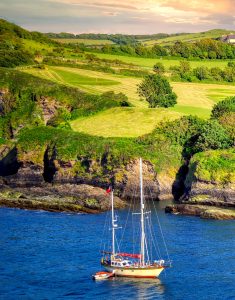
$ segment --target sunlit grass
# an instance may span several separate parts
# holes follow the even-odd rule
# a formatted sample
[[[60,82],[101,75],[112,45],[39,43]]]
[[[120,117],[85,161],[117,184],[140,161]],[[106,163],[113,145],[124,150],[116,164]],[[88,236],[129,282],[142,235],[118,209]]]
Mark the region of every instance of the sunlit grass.
[[[120,107],[101,112],[93,116],[75,120],[71,123],[74,130],[88,133],[93,135],[112,136],[138,136],[149,132],[162,120],[176,118],[182,115],[195,115],[202,118],[209,118],[214,104],[218,101],[235,94],[235,86],[211,84],[176,82],[170,82],[178,97],[178,103],[175,107],[166,109],[149,109],[146,101],[140,99],[137,93],[137,86],[142,80],[138,78],[128,77],[88,70],[75,68],[61,67],[51,67],[47,66],[46,69],[37,69],[33,68],[24,70],[25,72],[66,85],[76,87],[86,92],[97,94],[101,94],[111,90],[117,93],[121,92],[127,95],[129,101],[134,107],[128,108]]]
[[[71,122],[72,129],[76,131],[83,132],[93,135],[108,137],[137,137],[143,135],[152,131],[157,124],[161,121],[168,120],[172,120],[180,117],[182,114],[175,112],[171,112],[166,109],[132,108],[120,108],[113,108],[89,117],[83,118],[78,119]]]

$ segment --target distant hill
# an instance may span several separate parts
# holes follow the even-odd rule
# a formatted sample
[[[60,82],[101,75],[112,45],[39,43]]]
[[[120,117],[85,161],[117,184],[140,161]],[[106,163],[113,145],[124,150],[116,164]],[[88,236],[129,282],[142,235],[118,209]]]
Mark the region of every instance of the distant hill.
[[[19,38],[32,40],[40,42],[49,43],[53,43],[53,41],[43,34],[39,32],[34,31],[30,32],[31,31],[26,30],[19,26],[9,22],[3,19],[0,19],[0,36],[4,37]]]
[[[171,45],[178,41],[185,42],[195,42],[202,39],[212,39],[219,40],[223,35],[227,35],[230,33],[235,33],[235,31],[228,30],[222,29],[214,29],[208,31],[196,33],[186,33],[174,35],[169,35],[168,37],[160,38],[155,38],[141,39],[141,41],[144,45],[148,46],[152,46],[155,44],[167,45]]]
[[[64,43],[67,40],[72,43],[74,39],[78,43],[80,39],[82,44],[82,40],[92,40],[96,41],[98,40],[107,41],[111,41],[114,43],[122,45],[125,44],[135,44],[142,43],[147,46],[153,46],[154,44],[169,45],[173,44],[178,41],[187,42],[194,42],[201,39],[208,39],[206,38],[215,39],[220,39],[221,36],[226,35],[230,33],[235,33],[235,31],[228,30],[224,29],[215,29],[207,31],[196,33],[176,33],[172,34],[160,33],[148,35],[136,35],[114,34],[96,34],[92,33],[86,34],[75,34],[62,32],[60,33],[46,33],[45,36],[60,41],[60,38]]]
[[[30,64],[33,63],[34,58],[36,51],[46,48],[59,45],[58,43],[50,39],[41,33],[39,32],[31,32],[26,30],[19,26],[9,22],[3,19],[0,19],[0,66],[5,67],[14,67],[20,65]]]

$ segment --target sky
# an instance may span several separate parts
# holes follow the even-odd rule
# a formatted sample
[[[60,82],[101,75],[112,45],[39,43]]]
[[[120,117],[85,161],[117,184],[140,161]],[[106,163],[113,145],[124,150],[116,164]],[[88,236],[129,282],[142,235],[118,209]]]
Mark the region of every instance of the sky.
[[[150,34],[162,32],[166,33],[187,32],[196,32],[219,28],[233,30],[235,29],[235,0],[115,0],[11,0],[0,0],[0,17],[19,25],[29,30],[34,30],[44,32],[69,32],[77,34],[80,33],[114,33],[137,34]]]

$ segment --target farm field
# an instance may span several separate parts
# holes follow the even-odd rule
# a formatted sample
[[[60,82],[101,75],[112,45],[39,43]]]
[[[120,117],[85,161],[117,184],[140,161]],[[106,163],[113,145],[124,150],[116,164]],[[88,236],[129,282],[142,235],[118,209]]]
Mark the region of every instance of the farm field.
[[[60,38],[56,39],[52,39],[60,43],[65,44],[71,43],[74,44],[80,44],[82,43],[88,46],[96,45],[110,45],[115,44],[110,40],[103,40],[87,39],[74,39],[64,38]]]
[[[235,94],[235,86],[211,84],[194,83],[172,82],[171,84],[178,97],[178,103],[175,107],[166,109],[149,109],[146,101],[140,99],[137,93],[137,86],[141,80],[136,78],[128,77],[88,70],[64,67],[51,67],[47,66],[46,69],[37,69],[33,68],[24,70],[25,72],[63,84],[77,87],[87,92],[98,94],[111,90],[118,93],[122,92],[128,96],[129,102],[135,107],[127,108],[115,108],[101,112],[95,115],[75,120],[71,123],[73,129],[95,135],[112,136],[138,136],[150,132],[161,120],[177,118],[182,115],[196,115],[203,118],[209,118],[212,107],[215,103],[224,98]]]
[[[71,122],[70,123],[73,130],[87,133],[93,135],[108,137],[137,137],[143,135],[152,131],[160,121],[168,120],[173,120],[182,116],[182,114],[164,109],[159,108],[155,109],[126,107],[117,107],[119,108],[114,108],[98,113],[93,116],[78,119]]]
[[[160,62],[168,69],[170,68],[168,67],[175,65],[179,65],[179,59],[171,59],[161,58],[163,59],[157,58],[145,58],[129,56],[125,56],[109,54],[99,53],[95,53],[96,56],[100,58],[109,59],[118,59],[126,63],[131,63],[142,67],[148,69],[152,69],[155,63]],[[228,63],[228,61],[224,60],[201,60],[199,61],[189,61],[190,64],[192,68],[194,68],[202,66],[202,65],[209,68],[213,67],[217,67],[222,68],[226,67]]]
[[[169,45],[173,44],[177,41],[188,42],[194,42],[198,40],[209,38],[212,39],[219,38],[223,35],[228,34],[233,32],[231,31],[220,29],[216,29],[214,30],[210,30],[206,32],[192,33],[185,34],[163,38],[164,39],[153,40],[155,39],[145,40],[141,40],[142,43],[147,46],[153,46],[154,44]]]
[[[22,41],[25,47],[30,51],[41,51],[43,50],[51,52],[53,51],[54,46],[50,45],[49,44],[36,41],[27,39],[22,39]]]

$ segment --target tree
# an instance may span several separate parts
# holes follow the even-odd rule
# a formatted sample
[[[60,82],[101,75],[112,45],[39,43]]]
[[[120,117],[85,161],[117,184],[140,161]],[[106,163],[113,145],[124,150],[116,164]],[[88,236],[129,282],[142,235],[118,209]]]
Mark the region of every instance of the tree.
[[[161,62],[157,62],[153,67],[153,71],[157,74],[161,75],[162,74],[165,72],[165,68],[163,64]]]
[[[120,106],[130,106],[130,104],[128,102],[128,97],[124,94],[121,92],[116,94],[112,91],[108,91],[102,94],[101,95],[102,99],[105,100],[110,101],[114,101],[118,102]]]
[[[167,79],[166,78],[159,75],[149,75],[144,78],[144,80],[139,84],[138,88],[138,92],[140,96],[140,97],[144,97],[149,103],[149,107],[153,108],[156,107],[168,107],[173,106],[177,103],[176,98],[177,100],[177,95],[173,92],[171,87]]]
[[[232,139],[233,140],[233,144],[235,147],[235,112],[228,112],[219,117],[218,122],[225,128]]]
[[[194,145],[194,153],[204,151],[211,149],[214,150],[219,149],[223,149],[231,147],[232,143],[232,139],[229,136],[225,128],[216,121],[218,120],[210,120],[207,122],[200,128],[198,136],[196,141]]]
[[[181,60],[180,63],[180,72],[183,74],[189,72],[190,72],[191,68],[190,64],[189,62],[185,60]]]
[[[214,108],[213,106],[211,117],[217,119],[224,115],[225,114],[232,112],[235,112],[235,97],[228,97],[214,105]]]
[[[209,77],[209,71],[207,67],[201,66],[196,68],[192,71],[194,71],[194,75],[200,80],[208,79]]]

